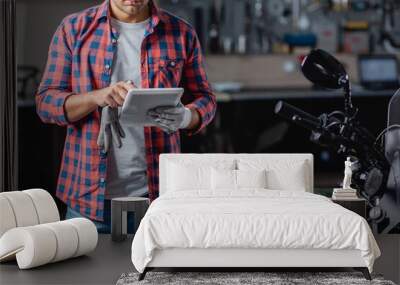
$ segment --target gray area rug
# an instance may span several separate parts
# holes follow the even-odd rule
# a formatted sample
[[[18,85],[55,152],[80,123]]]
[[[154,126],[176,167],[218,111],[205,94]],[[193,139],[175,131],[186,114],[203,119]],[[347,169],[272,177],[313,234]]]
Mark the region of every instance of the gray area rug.
[[[226,285],[266,284],[269,285],[295,285],[300,284],[349,285],[367,284],[380,285],[396,285],[391,281],[384,280],[381,276],[372,275],[373,281],[366,280],[361,273],[357,272],[148,272],[144,280],[138,281],[138,273],[134,273],[122,274],[116,285],[140,285],[153,284],[162,285],[166,284],[173,285],[199,284]]]

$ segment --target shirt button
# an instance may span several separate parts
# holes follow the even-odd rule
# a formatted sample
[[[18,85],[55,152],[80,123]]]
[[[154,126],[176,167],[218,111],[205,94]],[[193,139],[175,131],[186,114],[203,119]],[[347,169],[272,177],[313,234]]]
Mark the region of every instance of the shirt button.
[[[173,61],[171,61],[170,64],[173,68],[175,66],[175,62]]]
[[[105,67],[106,70],[110,69],[110,65],[108,64],[106,64]]]
[[[113,44],[116,44],[117,42],[117,40],[113,38],[112,41]]]
[[[105,181],[105,179],[104,178],[100,178],[100,183],[104,183]]]

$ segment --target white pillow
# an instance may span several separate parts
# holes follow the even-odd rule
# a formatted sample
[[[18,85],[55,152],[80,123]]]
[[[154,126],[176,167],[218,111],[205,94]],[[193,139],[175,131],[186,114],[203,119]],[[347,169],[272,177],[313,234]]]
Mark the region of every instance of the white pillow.
[[[215,190],[221,189],[228,190],[237,190],[243,188],[266,188],[267,184],[266,177],[266,173],[265,169],[259,170],[253,170],[249,171],[245,170],[235,170],[217,169],[213,168],[211,172],[212,189]]]
[[[236,164],[235,160],[224,160],[206,161],[192,160],[182,159],[168,162],[167,167],[167,191],[174,191],[197,190],[211,190],[211,168],[220,169],[234,169]]]
[[[220,189],[231,190],[235,190],[237,187],[236,174],[236,170],[222,169],[218,169],[212,168],[211,173],[211,180],[212,186],[210,187],[214,190]]]
[[[236,170],[237,180],[237,187],[240,188],[267,188],[267,172],[264,168],[260,170]]]
[[[211,185],[210,178],[209,180],[210,175],[211,167],[203,166],[187,166],[180,164],[170,163],[169,166],[168,173],[171,173],[168,177],[168,189],[171,191],[182,191],[198,189],[210,189]]]
[[[240,159],[237,161],[239,170],[260,170],[265,169],[267,173],[267,188],[275,190],[300,191],[306,191],[309,187],[309,170],[307,160],[291,160],[287,159],[283,160],[245,159]]]

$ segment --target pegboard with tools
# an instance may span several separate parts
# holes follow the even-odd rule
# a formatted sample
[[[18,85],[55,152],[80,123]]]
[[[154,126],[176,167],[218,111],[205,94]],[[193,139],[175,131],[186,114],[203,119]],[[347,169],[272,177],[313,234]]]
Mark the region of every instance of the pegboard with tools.
[[[213,0],[160,0],[159,5],[187,20],[195,27],[205,51],[211,54],[259,54],[304,52],[310,48],[318,47],[331,52],[343,52],[355,54],[377,52],[400,53],[400,1],[392,0]]]

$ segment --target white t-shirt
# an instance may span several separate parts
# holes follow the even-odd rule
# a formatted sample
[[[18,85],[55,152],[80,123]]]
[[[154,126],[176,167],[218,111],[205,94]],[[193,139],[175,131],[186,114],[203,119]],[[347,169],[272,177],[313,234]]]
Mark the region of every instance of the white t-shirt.
[[[142,196],[148,192],[146,170],[147,172],[147,166],[145,154],[144,131],[144,127],[130,122],[121,121],[121,125],[125,132],[125,138],[122,138],[122,148],[113,147],[112,143],[108,153],[106,188],[105,198],[109,199],[122,196]],[[141,53],[141,46],[144,36],[146,27],[150,19],[144,21],[139,23],[123,23],[111,17],[111,25],[116,29],[119,34],[117,45],[117,50],[114,56],[111,77],[111,84],[121,81],[131,80],[139,89],[141,86],[141,67],[140,63]]]

